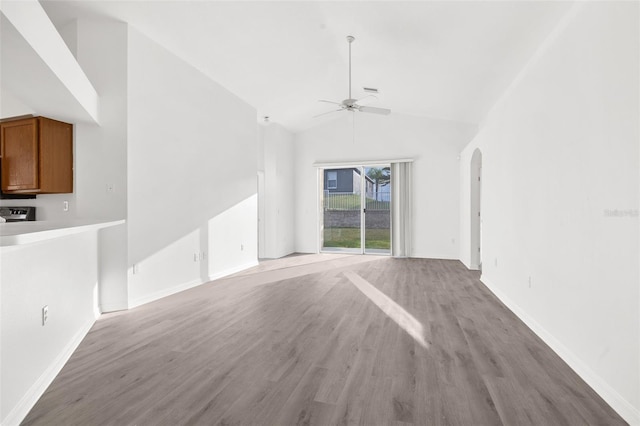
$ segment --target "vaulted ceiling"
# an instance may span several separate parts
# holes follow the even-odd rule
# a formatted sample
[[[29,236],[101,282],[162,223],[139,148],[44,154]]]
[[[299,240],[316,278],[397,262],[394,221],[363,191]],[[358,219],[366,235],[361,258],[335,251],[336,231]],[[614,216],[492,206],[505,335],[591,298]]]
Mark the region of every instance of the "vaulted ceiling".
[[[295,132],[320,122],[312,116],[332,109],[332,105],[316,102],[320,99],[340,101],[347,97],[348,46],[345,39],[348,34],[356,37],[353,47],[353,84],[355,97],[364,96],[363,86],[378,88],[381,94],[370,105],[390,108],[395,112],[470,123],[479,123],[495,102],[570,6],[570,2],[514,1],[424,1],[394,2],[374,1],[249,2],[243,1],[42,1],[43,6],[56,26],[61,27],[74,19],[93,18],[109,18],[124,21],[207,75],[256,108],[259,117],[267,115]]]

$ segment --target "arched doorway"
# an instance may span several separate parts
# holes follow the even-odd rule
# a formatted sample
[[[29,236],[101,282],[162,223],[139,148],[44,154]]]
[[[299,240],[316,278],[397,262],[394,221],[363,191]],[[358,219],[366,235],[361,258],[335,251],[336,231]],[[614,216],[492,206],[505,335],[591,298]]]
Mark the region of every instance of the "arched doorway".
[[[471,160],[470,167],[470,229],[471,233],[470,238],[470,246],[471,250],[470,257],[470,264],[471,268],[481,270],[482,266],[482,253],[481,249],[482,237],[482,232],[481,199],[482,173],[482,154],[480,150],[476,148],[473,153]]]

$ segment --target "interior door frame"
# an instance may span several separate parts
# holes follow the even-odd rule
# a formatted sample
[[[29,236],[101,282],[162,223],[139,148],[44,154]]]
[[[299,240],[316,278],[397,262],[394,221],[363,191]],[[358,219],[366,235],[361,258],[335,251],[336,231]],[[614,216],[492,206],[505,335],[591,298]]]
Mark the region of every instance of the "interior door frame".
[[[470,164],[470,255],[470,269],[475,270],[482,270],[482,211],[481,207],[482,179],[482,153],[477,147],[473,152]]]
[[[265,186],[265,175],[264,171],[258,171],[257,174],[258,206],[258,255],[259,259],[264,259],[266,256],[266,222]]]

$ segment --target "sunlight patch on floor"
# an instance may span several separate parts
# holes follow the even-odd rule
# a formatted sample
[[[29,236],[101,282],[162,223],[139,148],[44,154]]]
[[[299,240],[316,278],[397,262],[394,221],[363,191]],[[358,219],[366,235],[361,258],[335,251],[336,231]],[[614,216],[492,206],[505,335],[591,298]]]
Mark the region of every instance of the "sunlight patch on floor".
[[[346,270],[343,274],[370,300],[419,344],[427,350],[429,346],[424,337],[424,329],[422,324],[402,307],[366,280],[357,274]]]

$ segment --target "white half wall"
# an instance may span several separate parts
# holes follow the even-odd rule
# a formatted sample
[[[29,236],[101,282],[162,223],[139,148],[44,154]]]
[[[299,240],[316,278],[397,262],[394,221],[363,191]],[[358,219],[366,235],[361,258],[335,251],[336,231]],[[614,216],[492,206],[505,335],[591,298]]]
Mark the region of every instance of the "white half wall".
[[[258,139],[255,109],[141,33],[130,28],[128,46],[128,256],[130,303],[134,305],[147,302],[255,264],[257,260],[257,179]]]
[[[25,245],[4,247],[0,251],[1,308],[0,312],[1,384],[0,423],[6,426],[18,425],[50,384],[88,331],[99,314],[98,301],[97,240],[95,231]],[[42,308],[46,304],[49,308],[49,318],[46,325],[42,325]]]
[[[318,250],[317,169],[312,166],[317,162],[355,162],[411,158],[415,160],[413,168],[414,210],[413,214],[414,222],[413,257],[458,259],[459,169],[458,156],[460,151],[472,138],[476,131],[476,126],[460,123],[396,114],[385,116],[370,114],[344,112],[334,120],[295,135],[294,148],[296,252],[314,253]],[[353,121],[355,117],[355,142]]]
[[[631,424],[640,424],[640,301],[639,198],[640,186],[639,31],[637,2],[585,2],[575,7],[524,70],[513,87],[494,108],[478,135],[462,152],[460,169],[461,195],[461,260],[469,266],[470,207],[469,176],[471,157],[477,147],[482,153],[482,280],[618,412]]]

